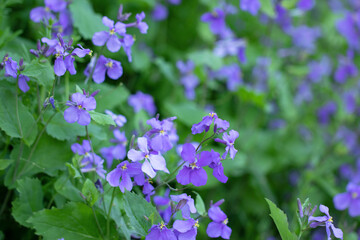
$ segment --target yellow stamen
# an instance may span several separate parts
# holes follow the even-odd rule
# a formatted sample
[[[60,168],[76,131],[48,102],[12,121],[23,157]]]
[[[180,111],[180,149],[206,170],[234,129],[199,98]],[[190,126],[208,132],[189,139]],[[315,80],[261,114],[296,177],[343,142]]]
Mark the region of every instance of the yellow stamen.
[[[194,225],[196,228],[200,228],[198,227],[200,226],[197,219]]]
[[[110,68],[114,67],[113,66],[113,62],[112,61],[108,61],[110,62],[106,63],[106,66]]]
[[[127,168],[126,162],[121,168],[123,169],[121,170],[126,170]]]
[[[59,27],[58,30],[59,33],[62,33],[63,32],[63,28],[61,27]]]
[[[190,166],[192,169],[196,168],[197,167],[196,163],[191,163]]]
[[[228,223],[228,218],[226,218],[223,222],[223,224],[227,225]]]
[[[149,178],[148,181],[151,185],[153,183],[152,178]]]
[[[164,227],[166,227],[163,221],[162,220],[160,227],[161,231]]]
[[[215,113],[214,112],[212,112],[208,114],[210,115],[208,116],[214,117]]]
[[[57,58],[61,56],[61,54],[57,53],[55,55],[56,59]]]
[[[110,31],[111,36],[112,35],[115,34],[115,29],[113,27]]]
[[[78,105],[78,109],[82,109],[83,108],[82,105]]]
[[[352,193],[352,198],[354,198],[354,199],[358,197],[358,194],[355,192]]]
[[[164,130],[160,130],[160,134],[164,134],[166,132]]]
[[[92,56],[93,52],[91,49],[90,52],[87,54],[90,56]]]
[[[145,158],[149,158],[149,157],[148,153],[146,156],[145,154]]]
[[[49,7],[45,7],[45,11],[48,12],[50,11],[50,8]]]
[[[327,221],[332,223],[333,222],[333,218],[331,216]]]
[[[7,57],[5,57],[4,61],[8,61],[10,59]]]

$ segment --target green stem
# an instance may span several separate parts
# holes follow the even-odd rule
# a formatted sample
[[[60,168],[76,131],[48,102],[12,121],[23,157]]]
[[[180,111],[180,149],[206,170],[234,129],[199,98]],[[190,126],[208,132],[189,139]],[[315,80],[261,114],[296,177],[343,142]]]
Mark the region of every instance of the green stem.
[[[104,239],[104,235],[100,225],[97,217],[96,214],[94,207],[90,207],[92,208],[92,213],[93,211],[94,218],[96,222],[96,224],[97,226],[102,239]]]
[[[0,215],[1,217],[7,205],[7,203],[11,195],[12,191],[13,190],[8,190],[3,203],[0,210]]]
[[[22,128],[19,115],[19,109],[18,94],[18,89],[16,86],[15,96],[16,110],[16,114],[19,130],[21,138],[25,137],[23,135]],[[18,77],[17,75],[17,80],[16,80],[18,83]]]
[[[110,239],[109,234],[110,236],[110,216],[112,208],[113,202],[115,196],[116,188],[113,188],[112,197],[110,202],[109,209],[107,216],[107,235],[108,239]]]
[[[92,155],[93,153],[93,157],[95,160],[95,154],[92,144],[91,140],[89,135],[87,126],[85,126],[86,135],[91,147]]]
[[[69,100],[69,94],[70,90],[69,83],[69,72],[66,72],[65,77],[65,101]]]

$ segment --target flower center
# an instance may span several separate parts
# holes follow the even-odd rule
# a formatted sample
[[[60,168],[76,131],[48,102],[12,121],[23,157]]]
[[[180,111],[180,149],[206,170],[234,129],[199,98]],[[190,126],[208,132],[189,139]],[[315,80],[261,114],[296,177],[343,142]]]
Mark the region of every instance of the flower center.
[[[58,28],[58,32],[61,33],[63,32],[63,28],[61,26]]]
[[[56,53],[55,56],[57,58],[61,56],[61,54],[60,53]]]
[[[210,13],[215,17],[218,17],[218,13],[214,11],[215,12]]]
[[[110,62],[106,63],[106,66],[110,68],[114,67],[113,66],[113,62],[112,61],[108,61]]]
[[[49,7],[45,7],[45,11],[48,12],[50,11],[50,8]]]
[[[228,224],[228,218],[226,218],[222,223],[226,225]]]
[[[192,169],[196,168],[197,167],[196,163],[191,163],[190,166]]]
[[[121,170],[126,170],[127,168],[126,162],[121,168],[123,169]]]
[[[160,134],[162,135],[166,132],[164,130],[160,130]]]
[[[331,223],[333,222],[333,218],[331,216],[327,221]]]
[[[146,153],[145,158],[149,158],[149,155],[147,154]]]
[[[199,224],[197,219],[194,225],[194,227],[199,228],[200,225]]]
[[[90,52],[87,54],[90,56],[92,56],[93,52],[91,49]]]
[[[161,231],[165,226],[165,225],[163,221],[162,220],[160,227]]]
[[[77,106],[79,108],[77,109],[82,109],[83,108],[81,104]]]
[[[115,34],[115,29],[113,27],[110,31],[111,36],[112,35]]]
[[[214,112],[212,112],[208,114],[210,115],[208,116],[214,117],[215,113]]]
[[[152,178],[149,178],[148,181],[151,185],[153,183]]]
[[[9,60],[8,56],[7,58],[6,56],[4,59],[5,62]]]
[[[352,193],[352,198],[354,199],[358,197],[358,194],[355,192]]]

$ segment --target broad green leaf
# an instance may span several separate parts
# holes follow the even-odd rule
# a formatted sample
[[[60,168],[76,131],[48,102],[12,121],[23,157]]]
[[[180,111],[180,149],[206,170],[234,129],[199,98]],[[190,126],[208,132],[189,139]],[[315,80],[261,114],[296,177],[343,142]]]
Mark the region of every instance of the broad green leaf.
[[[275,13],[274,6],[271,0],[260,0],[261,6],[261,10],[270,17],[275,17]]]
[[[260,93],[255,92],[255,91],[250,89],[246,87],[240,87],[238,91],[237,90],[237,94],[239,98],[242,102],[255,104],[256,105],[259,107],[263,108],[264,107],[266,102],[265,95]]]
[[[76,123],[70,123],[66,122],[64,118],[62,113],[59,112],[54,116],[48,125],[46,129],[46,132],[51,136],[59,140],[71,140],[76,139],[77,136],[85,136],[85,130],[84,126],[82,126]]]
[[[281,4],[284,8],[289,9],[295,8],[296,4],[297,4],[298,0],[283,0],[281,3]]]
[[[7,168],[13,161],[12,159],[0,159],[0,170],[3,170]]]
[[[94,184],[90,179],[86,179],[85,183],[84,184],[82,189],[82,193],[85,197],[88,204],[92,207],[96,202],[99,199],[100,195],[99,191],[96,188]]]
[[[75,187],[71,182],[68,176],[64,175],[63,175],[55,182],[54,186],[55,190],[61,195],[66,198],[72,201],[83,201],[83,200],[80,194],[81,193],[80,190]]]
[[[22,225],[27,227],[31,227],[31,224],[25,222],[31,217],[33,213],[43,209],[43,193],[41,183],[38,179],[25,178],[17,181],[17,190],[19,193],[19,197],[15,199],[12,203],[12,214],[16,221]]]
[[[55,78],[54,71],[51,65],[48,61],[44,62],[40,62],[36,59],[35,59],[28,65],[26,65],[25,70],[21,73],[29,77],[35,78],[38,84],[48,87],[52,85]]]
[[[69,173],[73,178],[77,179],[75,178],[81,178],[81,175],[79,171],[77,171],[79,170],[75,168],[73,164],[67,163],[65,164],[68,168]]]
[[[62,238],[72,240],[70,239],[83,240],[95,240],[102,239],[101,234],[96,222],[92,209],[83,203],[77,202],[71,202],[62,209],[53,208],[49,210],[47,209],[35,213],[28,221],[30,223],[34,226],[37,234],[42,236],[46,239],[57,239]],[[100,228],[103,233],[106,233],[106,219],[99,213],[95,212]],[[110,239],[118,239],[115,226],[113,221],[111,221],[110,230]]]
[[[297,239],[296,235],[289,230],[288,222],[286,214],[280,209],[270,200],[265,198],[269,206],[270,210],[270,215],[272,218],[279,232],[282,239],[285,240],[297,240]]]
[[[201,196],[197,192],[193,191],[196,194],[195,205],[196,208],[198,213],[203,216],[206,216],[207,214],[204,202]]]
[[[173,116],[177,116],[179,121],[180,121],[189,126],[191,126],[196,123],[200,121],[203,117],[207,115],[208,113],[204,110],[196,105],[195,103],[191,102],[181,103],[177,104],[171,103],[167,102],[169,103],[165,103],[165,107]]]
[[[147,202],[143,197],[131,192],[125,191],[124,196],[124,209],[129,219],[131,224],[136,232],[142,236],[146,236],[148,231],[152,225],[160,222],[161,218],[156,209],[152,204]],[[153,213],[153,221],[147,220]]]
[[[72,16],[74,26],[76,27],[83,38],[88,39],[92,39],[94,33],[102,31],[106,31],[108,30],[102,23],[102,16],[99,14],[95,13],[90,2],[87,0],[77,0],[72,2],[69,6]]]
[[[101,125],[111,125],[116,126],[115,122],[114,121],[111,116],[110,116],[106,114],[99,113],[97,112],[91,111],[89,112],[92,119],[93,120],[97,123]]]
[[[96,90],[100,90],[99,92],[95,97],[95,98],[97,102],[96,111],[99,112],[103,112],[108,109],[109,110],[111,110],[118,106],[122,105],[127,99],[130,94],[126,87],[122,85],[116,86],[110,85],[103,83],[101,84],[97,84],[92,91],[92,92]]]
[[[214,70],[218,70],[219,69],[223,66],[223,62],[222,58],[215,55],[214,54],[212,51],[208,50],[202,50],[200,51],[193,52],[189,54],[188,53],[188,58],[194,62],[196,66],[197,65],[206,65]]]
[[[163,58],[159,57],[155,59],[155,63],[160,71],[164,76],[166,79],[173,83],[175,83],[177,82],[177,78],[176,78],[174,69],[173,65],[165,61]]]
[[[35,121],[33,117],[25,106],[21,102],[20,97],[18,100],[18,108],[19,123],[17,117],[15,95],[10,91],[4,88],[0,88],[0,127],[5,133],[11,137],[18,138],[23,138],[25,143],[29,146],[33,143],[36,137],[37,133],[37,126]],[[19,122],[20,122],[21,127],[20,131]]]

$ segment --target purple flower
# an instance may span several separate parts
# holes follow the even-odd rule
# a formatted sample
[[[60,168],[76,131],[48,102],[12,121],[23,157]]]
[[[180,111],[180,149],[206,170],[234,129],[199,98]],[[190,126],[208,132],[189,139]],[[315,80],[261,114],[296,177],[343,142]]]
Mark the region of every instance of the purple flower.
[[[346,112],[350,114],[353,114],[355,111],[357,106],[356,101],[356,93],[352,91],[348,91],[343,94],[343,101],[345,108]]]
[[[195,220],[191,218],[192,219],[182,220],[176,220],[173,225],[173,227],[177,236],[178,240],[196,240],[197,230],[197,229],[199,226],[198,220]]]
[[[169,173],[168,169],[166,167],[166,162],[164,158],[159,154],[155,154],[154,152],[150,152],[148,148],[148,142],[146,138],[144,137],[139,137],[138,140],[138,146],[140,150],[141,151],[138,151],[134,149],[130,149],[128,153],[128,158],[131,160],[136,162],[145,159],[141,167],[142,171],[152,178],[156,177],[156,172],[153,170],[160,170]]]
[[[299,0],[299,2],[297,4],[297,8],[298,8],[304,11],[307,11],[313,8],[315,4],[315,0]]]
[[[209,167],[213,169],[213,176],[220,181],[220,182],[225,183],[227,182],[228,178],[224,173],[224,169],[222,165],[220,154],[212,149],[210,153],[210,157],[212,160],[212,161],[209,166]]]
[[[330,101],[325,104],[325,105],[318,109],[317,113],[318,121],[321,124],[325,125],[329,123],[330,119],[331,116],[335,114],[337,110],[337,106],[335,102],[331,101]]]
[[[252,14],[252,15],[256,15],[261,6],[261,2],[260,4],[259,0],[240,0],[240,8],[244,11],[246,11]]]
[[[323,56],[321,60],[319,62],[315,61],[311,61],[308,65],[309,69],[308,77],[313,83],[317,83],[321,81],[323,77],[326,77],[330,75],[332,68],[331,60],[327,56]]]
[[[37,7],[31,10],[30,15],[30,19],[35,22],[39,22],[43,20],[47,22],[50,18],[53,19],[55,19],[55,15],[50,11],[58,12],[62,11],[66,9],[67,3],[65,0],[45,0],[45,7]]]
[[[168,0],[170,4],[177,5],[179,5],[180,4],[182,0]]]
[[[121,132],[119,129],[115,129],[113,133],[115,137],[115,139],[113,139],[109,140],[113,143],[117,143],[116,144],[115,146],[107,147],[100,149],[101,154],[103,155],[107,162],[107,168],[110,168],[113,162],[113,159],[117,159],[121,160],[125,158],[126,154],[126,149],[127,139],[125,135],[125,132]]]
[[[145,19],[145,13],[143,12],[139,13],[141,14],[136,14],[136,27],[139,29],[140,33],[145,34],[147,33],[148,27],[147,23],[143,22],[143,19]]]
[[[352,77],[356,77],[358,74],[358,70],[356,66],[353,61],[354,53],[354,52],[349,50],[346,57],[342,56],[339,57],[339,64],[337,70],[336,68],[335,77],[335,81],[338,83],[345,83],[348,78]]]
[[[339,32],[347,41],[350,48],[355,49],[359,49],[360,47],[359,43],[360,37],[360,33],[358,24],[358,20],[354,17],[352,13],[347,13],[345,17],[341,19],[336,23],[336,27]]]
[[[288,30],[288,34],[292,37],[293,44],[300,49],[308,52],[312,52],[316,48],[315,43],[317,39],[321,36],[321,32],[319,28],[311,28],[307,26],[304,25],[296,27],[292,27]]]
[[[106,179],[110,185],[110,186],[114,187],[119,186],[120,189],[123,194],[126,190],[131,191],[133,186],[133,184],[131,180],[131,177],[140,173],[141,173],[141,164],[139,163],[130,163],[127,161],[125,161],[119,164],[118,164],[116,168],[112,171],[107,174]]]
[[[125,34],[123,38],[120,40],[123,46],[123,48],[126,54],[127,54],[128,60],[130,62],[132,62],[131,49],[132,45],[133,45],[135,40],[133,36],[128,34]]]
[[[72,34],[73,30],[73,23],[71,13],[70,11],[65,9],[59,13],[59,21],[54,24],[53,25],[53,31],[52,36],[55,37],[58,35],[56,34],[60,34],[64,36],[69,36]]]
[[[151,178],[147,178],[147,180],[146,178],[143,185],[143,189],[142,191],[145,196],[146,201],[150,202],[151,201],[150,197],[155,194],[154,187],[152,185],[152,180]]]
[[[220,201],[211,206],[208,212],[209,218],[213,221],[209,223],[209,224],[206,231],[209,237],[214,238],[222,237],[224,239],[230,239],[231,233],[232,232],[231,228],[227,226],[228,222],[228,219],[225,213],[221,210],[219,206],[223,201],[221,199]]]
[[[167,189],[164,194],[163,196],[155,196],[153,200],[155,204],[160,215],[165,222],[169,222],[171,217],[172,213],[171,201],[169,197],[170,190],[168,189]]]
[[[155,115],[156,111],[156,109],[153,98],[152,96],[148,94],[144,94],[143,92],[139,91],[136,94],[132,95],[128,98],[128,104],[134,108],[134,110],[136,113],[143,109],[150,115]]]
[[[299,105],[303,103],[304,102],[310,102],[313,100],[313,96],[311,86],[307,81],[304,81],[298,86],[296,95],[294,100],[295,104]]]
[[[198,86],[199,82],[198,78],[193,72],[195,66],[193,62],[190,60],[186,61],[188,62],[177,61],[176,65],[179,70],[181,74],[180,83],[184,86],[185,90],[185,94],[188,99],[193,100],[195,97],[195,88]]]
[[[208,13],[206,13],[201,16],[201,21],[209,23],[209,25],[210,29],[213,34],[222,36],[228,32],[226,25],[225,20],[226,15],[223,10],[222,10],[218,8],[213,11],[214,12]]]
[[[87,97],[87,96],[81,93],[74,93],[71,97],[71,101],[69,101],[65,104],[70,107],[64,111],[64,118],[67,122],[72,123],[78,122],[78,124],[83,125],[85,126],[90,124],[91,119],[90,115],[88,111],[94,110],[96,107],[96,102],[95,98],[91,96]]]
[[[186,162],[184,167],[181,169],[176,177],[177,180],[180,184],[185,185],[191,183],[196,186],[201,186],[206,184],[207,180],[207,172],[201,167],[207,166],[211,163],[211,159],[209,156],[209,152],[201,152],[201,154],[197,154],[194,146],[189,143],[185,143],[183,147],[181,154],[182,159]]]
[[[171,200],[178,203],[183,200],[183,201],[187,202],[185,204],[181,206],[182,217],[186,219],[188,219],[192,216],[189,214],[193,213],[193,214],[197,212],[196,207],[195,209],[194,201],[191,197],[191,196],[184,193],[182,194],[178,195],[171,195]]]
[[[156,21],[161,21],[167,18],[168,16],[168,11],[167,7],[164,6],[164,5],[157,3],[159,4],[156,4],[152,12],[152,18]]]
[[[165,152],[170,150],[173,146],[170,140],[169,134],[170,136],[171,131],[174,127],[172,122],[177,118],[175,117],[170,117],[172,118],[165,119],[161,121],[155,118],[153,118],[149,120],[147,120],[147,124],[151,126],[153,128],[147,132],[145,136],[150,138],[151,137],[150,145],[153,150],[161,152]]]
[[[110,116],[111,116],[117,126],[121,128],[121,127],[125,126],[124,125],[127,121],[126,117],[120,114],[118,115],[115,114],[109,110],[105,110],[105,113]]]
[[[214,49],[214,54],[222,58],[228,56],[237,56],[240,63],[246,63],[246,58],[245,54],[246,44],[244,40],[242,39],[237,39],[232,37],[228,37],[230,38],[222,39],[216,42],[216,45]]]
[[[168,229],[164,223],[162,221],[160,224],[154,225],[149,229],[149,232],[145,239],[146,240],[178,240],[176,236],[172,230]]]
[[[5,76],[8,77],[10,76],[16,79],[18,79],[18,86],[23,93],[27,92],[30,88],[27,83],[30,79],[29,77],[19,73],[24,70],[23,62],[22,58],[20,61],[19,66],[18,66],[16,61],[12,60],[12,58],[6,55],[3,60],[1,64],[5,65]]]
[[[256,61],[256,64],[252,71],[252,75],[256,82],[253,88],[259,92],[266,92],[268,89],[268,83],[267,83],[269,76],[268,71],[268,67],[269,67],[271,63],[271,59],[270,59],[266,57],[258,57]]]
[[[229,123],[225,120],[219,119],[216,113],[212,112],[213,113],[209,113],[209,115],[202,118],[204,119],[198,123],[193,125],[191,129],[193,135],[201,133],[205,131],[206,132],[208,132],[213,121],[214,119],[214,123],[217,127],[216,131],[217,130],[220,133],[226,131],[229,126]]]
[[[104,82],[106,73],[109,78],[115,80],[122,76],[123,72],[123,70],[120,62],[109,58],[107,58],[102,55],[98,58],[93,75],[93,79],[95,83],[100,83]]]
[[[241,84],[242,86],[243,82],[242,77],[242,73],[240,67],[236,64],[230,64],[232,65],[225,66],[218,70],[216,74],[218,77],[227,79],[227,89],[230,91],[236,91]]]
[[[103,24],[109,28],[109,31],[105,31],[97,32],[93,35],[92,41],[94,45],[99,46],[103,46],[106,42],[106,45],[109,51],[114,52],[115,52],[119,51],[121,47],[121,43],[116,33],[120,35],[124,35],[126,32],[126,25],[120,22],[117,22],[114,26],[114,21],[105,16],[104,16],[102,20]]]
[[[339,210],[343,210],[347,208],[349,209],[349,215],[353,217],[358,216],[360,215],[360,187],[356,184],[350,182],[347,186],[346,191],[345,193],[341,193],[336,195],[333,200],[334,202],[335,208]]]
[[[332,230],[333,234],[336,238],[343,239],[343,233],[341,229],[337,228],[333,225],[333,220],[331,216],[329,214],[329,208],[321,204],[319,208],[321,212],[325,214],[325,216],[316,217],[310,216],[308,220],[311,228],[315,228],[318,226],[325,226],[326,228],[327,235],[328,239],[331,239],[330,235]]]
[[[225,132],[224,134],[223,132],[223,139],[216,138],[215,141],[226,145],[225,151],[222,157],[224,159],[225,159],[228,153],[229,152],[230,152],[230,156],[233,160],[235,156],[235,155],[237,152],[237,151],[234,146],[235,139],[239,137],[239,133],[238,132],[234,130],[230,130],[229,135]]]
[[[286,31],[290,28],[291,28],[292,24],[292,20],[290,16],[289,15],[288,11],[280,4],[276,4],[275,9],[276,13],[276,17],[275,19],[276,23],[280,25],[283,30]]]
[[[44,109],[45,108],[50,104],[52,105],[53,109],[55,109],[55,101],[53,96],[49,97],[51,98],[46,98],[43,104]]]

